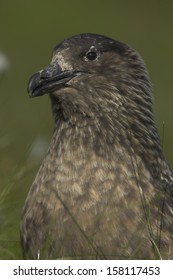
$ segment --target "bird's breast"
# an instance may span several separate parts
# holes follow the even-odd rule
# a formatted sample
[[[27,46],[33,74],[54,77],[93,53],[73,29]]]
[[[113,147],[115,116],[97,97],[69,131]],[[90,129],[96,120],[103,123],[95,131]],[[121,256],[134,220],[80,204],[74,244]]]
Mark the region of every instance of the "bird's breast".
[[[88,242],[85,235],[89,236],[89,239],[94,240],[99,244],[107,234],[109,240],[113,240],[115,236],[117,241],[123,234],[125,242],[127,236],[132,234],[138,224],[143,218],[143,210],[141,200],[141,190],[145,189],[145,196],[152,198],[153,194],[153,189],[150,174],[140,160],[136,168],[134,160],[121,145],[114,144],[108,147],[99,147],[102,152],[97,152],[93,139],[87,142],[79,137],[76,144],[74,135],[65,139],[65,134],[58,137],[54,135],[47,155],[43,162],[32,186],[26,202],[24,212],[26,223],[29,221],[37,225],[37,231],[35,234],[39,240],[40,236],[39,229],[44,228],[42,234],[44,239],[51,227],[51,234],[54,241],[62,250],[61,241],[65,242],[66,238],[70,238],[71,242],[67,251],[71,250],[74,246],[82,248],[88,248],[93,247]],[[139,169],[140,171],[140,187],[138,183]],[[76,243],[76,237],[79,241],[78,246]],[[109,241],[105,239],[105,246]]]

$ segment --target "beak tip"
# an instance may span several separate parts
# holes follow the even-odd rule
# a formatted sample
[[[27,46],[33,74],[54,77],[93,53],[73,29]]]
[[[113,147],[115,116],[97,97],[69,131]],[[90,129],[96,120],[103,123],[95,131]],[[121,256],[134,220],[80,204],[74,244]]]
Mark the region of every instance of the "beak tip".
[[[28,82],[27,90],[29,97],[33,97],[36,96],[36,90],[38,86],[40,79],[40,73],[38,72],[34,74],[33,74],[30,78]]]
[[[32,98],[33,96],[34,95],[30,92],[28,92],[29,97]]]

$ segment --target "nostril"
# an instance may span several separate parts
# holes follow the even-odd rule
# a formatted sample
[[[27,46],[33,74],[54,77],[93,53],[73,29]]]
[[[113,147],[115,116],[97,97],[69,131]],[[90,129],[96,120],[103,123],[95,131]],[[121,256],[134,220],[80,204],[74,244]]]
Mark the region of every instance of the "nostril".
[[[61,69],[60,69],[59,65],[55,64],[53,64],[40,71],[40,77],[43,79],[50,78],[56,76],[59,72],[60,74]]]
[[[53,76],[52,75],[53,73],[51,72],[53,72],[51,67],[48,67],[46,68],[42,70],[41,69],[40,76],[42,79],[45,79]]]

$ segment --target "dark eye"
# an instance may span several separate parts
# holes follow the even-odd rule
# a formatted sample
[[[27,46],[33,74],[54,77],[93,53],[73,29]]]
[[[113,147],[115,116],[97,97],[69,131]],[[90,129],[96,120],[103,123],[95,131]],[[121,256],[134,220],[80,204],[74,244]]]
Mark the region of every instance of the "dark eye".
[[[92,61],[96,59],[97,57],[97,53],[92,51],[93,52],[88,52],[86,55],[86,57],[87,59]]]

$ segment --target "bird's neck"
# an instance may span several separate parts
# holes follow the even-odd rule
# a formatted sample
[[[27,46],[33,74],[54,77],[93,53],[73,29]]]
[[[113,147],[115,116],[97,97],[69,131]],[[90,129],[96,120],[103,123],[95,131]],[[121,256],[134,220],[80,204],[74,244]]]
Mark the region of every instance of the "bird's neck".
[[[162,164],[164,162],[164,158],[159,138],[154,123],[152,111],[150,111],[150,116],[146,111],[136,115],[134,111],[130,112],[131,108],[128,108],[128,103],[111,110],[111,103],[108,112],[100,111],[101,113],[96,115],[82,114],[85,112],[80,112],[76,107],[65,106],[66,110],[62,109],[58,103],[53,101],[53,105],[52,109],[55,120],[55,136],[53,138],[56,145],[60,145],[62,147],[65,139],[66,145],[66,150],[63,150],[65,153],[67,149],[75,149],[80,150],[80,148],[92,151],[94,153],[98,156],[102,155],[103,159],[107,154],[112,152],[116,156],[120,149],[123,149],[126,153],[134,156],[134,157],[138,156],[145,164],[147,169],[149,170],[153,177],[159,177],[162,170],[163,169]],[[147,115],[147,118],[141,117]]]
[[[113,124],[109,122],[109,115],[107,118],[99,119],[92,119],[74,117],[65,121],[60,119],[56,124],[54,135],[53,137],[55,146],[59,149],[59,147],[65,147],[62,152],[66,153],[69,149],[71,151],[76,150],[84,152],[84,150],[89,151],[93,153],[97,156],[104,159],[105,156],[107,158],[108,154],[112,154],[116,157],[120,150],[124,150],[122,151],[133,157],[135,162],[138,156],[145,164],[147,168],[154,177],[158,177],[160,172],[163,159],[160,142],[159,143],[157,132],[155,128],[151,128],[151,131],[145,130],[141,131],[129,124],[126,129],[122,126],[119,125],[118,121]],[[66,143],[66,146],[63,144]]]

